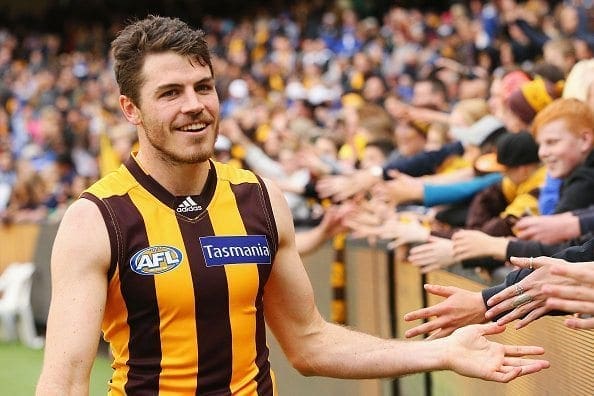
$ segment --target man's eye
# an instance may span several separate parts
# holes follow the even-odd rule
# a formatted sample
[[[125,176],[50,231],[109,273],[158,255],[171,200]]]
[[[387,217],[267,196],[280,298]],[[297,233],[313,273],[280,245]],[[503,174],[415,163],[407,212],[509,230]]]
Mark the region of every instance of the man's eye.
[[[172,97],[176,95],[178,93],[174,90],[168,90],[170,91],[166,91],[161,94],[161,97]]]
[[[196,89],[198,93],[199,92],[207,92],[212,90],[213,88],[213,86],[209,84],[200,84],[202,85],[198,85]]]

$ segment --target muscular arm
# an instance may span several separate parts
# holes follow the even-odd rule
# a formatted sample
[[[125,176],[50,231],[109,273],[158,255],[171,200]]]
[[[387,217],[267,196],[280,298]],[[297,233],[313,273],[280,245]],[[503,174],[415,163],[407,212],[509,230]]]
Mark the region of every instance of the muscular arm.
[[[42,372],[37,387],[37,395],[87,395],[89,391],[89,375],[96,355],[106,296],[107,280],[107,272],[110,259],[110,248],[107,230],[98,208],[88,200],[81,199],[70,207],[63,218],[54,243],[51,260],[52,289],[51,302],[47,325],[45,355]]]
[[[364,378],[393,377],[421,371],[451,369],[463,375],[507,382],[519,375],[537,371],[547,366],[546,362],[504,357],[512,353],[516,356],[523,353],[542,353],[542,349],[533,347],[509,347],[487,341],[483,335],[504,331],[502,327],[491,325],[484,327],[469,327],[447,338],[429,341],[406,341],[382,339],[327,322],[323,319],[315,306],[312,288],[295,247],[294,234],[290,213],[279,190],[269,182],[268,186],[279,233],[279,246],[273,269],[265,289],[264,297],[265,315],[268,324],[293,366],[304,375],[318,375],[342,378]]]

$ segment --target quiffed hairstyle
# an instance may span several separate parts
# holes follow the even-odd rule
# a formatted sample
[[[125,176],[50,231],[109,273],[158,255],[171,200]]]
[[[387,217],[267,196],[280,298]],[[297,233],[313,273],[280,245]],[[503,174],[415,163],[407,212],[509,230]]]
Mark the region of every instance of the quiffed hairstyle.
[[[594,114],[587,104],[577,99],[571,98],[567,99],[556,99],[537,114],[532,123],[532,134],[536,137],[541,127],[549,123],[560,119],[564,120],[568,129],[576,134],[580,133],[585,130],[594,131]]]
[[[176,18],[163,17],[150,15],[144,19],[134,21],[124,28],[113,41],[111,45],[115,61],[114,66],[115,77],[122,95],[128,96],[135,105],[140,106],[140,88],[144,82],[142,70],[146,56],[152,54],[172,51],[182,56],[186,56],[192,61],[198,62],[201,66],[208,66],[214,76],[210,53],[205,38],[205,33],[199,29],[193,29],[184,22]]]

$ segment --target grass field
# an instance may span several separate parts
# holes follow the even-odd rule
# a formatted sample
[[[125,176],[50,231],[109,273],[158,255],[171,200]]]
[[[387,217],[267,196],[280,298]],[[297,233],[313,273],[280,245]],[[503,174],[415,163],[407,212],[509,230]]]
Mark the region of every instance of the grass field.
[[[18,343],[0,343],[0,390],[0,394],[14,396],[29,396],[34,394],[35,386],[41,370],[43,355],[43,351],[30,349]],[[110,363],[106,357],[98,356],[93,367],[91,379],[90,392],[90,396],[99,396],[107,394],[107,382],[111,376],[112,368],[111,370]]]

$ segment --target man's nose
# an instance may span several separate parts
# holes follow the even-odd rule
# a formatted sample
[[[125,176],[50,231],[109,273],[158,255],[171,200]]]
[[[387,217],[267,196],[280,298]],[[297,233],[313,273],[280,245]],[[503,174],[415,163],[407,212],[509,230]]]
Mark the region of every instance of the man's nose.
[[[193,89],[188,89],[184,96],[184,101],[181,110],[184,113],[201,112],[204,108],[204,104],[200,101],[199,96]]]

